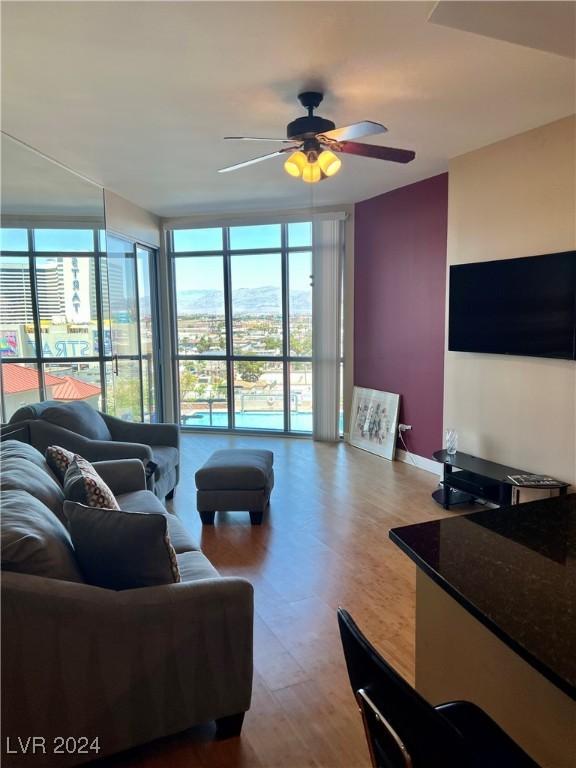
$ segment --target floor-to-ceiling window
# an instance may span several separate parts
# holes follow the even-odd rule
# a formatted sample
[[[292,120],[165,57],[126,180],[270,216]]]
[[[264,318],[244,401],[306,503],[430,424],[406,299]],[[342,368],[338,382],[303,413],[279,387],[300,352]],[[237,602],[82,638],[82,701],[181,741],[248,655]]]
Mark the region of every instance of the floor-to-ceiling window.
[[[260,430],[310,433],[312,428],[312,227],[309,221],[295,223],[174,230],[168,234],[173,279],[176,337],[175,359],[177,366],[181,425],[190,427]]]
[[[158,421],[158,407],[154,347],[155,330],[154,271],[154,252],[118,236],[108,234],[106,263],[102,271],[103,299],[104,315],[103,319],[104,331],[110,338],[110,354],[106,354],[105,360],[107,411],[123,419],[150,422]]]
[[[140,352],[142,387],[142,399],[144,421],[156,422],[160,420],[160,398],[158,388],[157,354],[159,337],[156,286],[156,254],[154,250],[140,245],[136,245],[136,260],[138,295]]]
[[[0,359],[2,420],[6,422],[20,406],[41,400],[84,401],[95,407],[131,420],[157,420],[157,403],[152,352],[153,252],[113,237],[108,238],[108,252],[104,230],[96,228],[34,228],[1,228],[0,283]]]

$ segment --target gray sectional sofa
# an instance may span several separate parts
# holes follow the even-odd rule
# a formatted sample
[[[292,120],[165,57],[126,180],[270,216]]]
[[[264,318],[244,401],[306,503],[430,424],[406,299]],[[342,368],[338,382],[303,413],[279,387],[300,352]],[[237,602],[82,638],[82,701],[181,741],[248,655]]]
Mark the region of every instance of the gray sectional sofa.
[[[251,698],[252,659],[253,589],[243,578],[221,578],[176,516],[168,513],[158,498],[146,489],[143,466],[140,460],[115,460],[93,464],[115,494],[122,510],[166,514],[171,540],[176,552],[182,583],[117,591],[99,588],[84,583],[65,524],[63,490],[40,453],[31,446],[17,440],[0,442],[0,465],[2,520],[2,764],[8,768],[20,766],[72,766],[216,719],[221,735],[237,734]],[[56,737],[86,738],[100,750],[55,754]],[[45,753],[24,752],[17,739],[35,735],[44,739]]]
[[[46,401],[20,407],[10,419],[10,425],[26,425],[30,431],[30,442],[43,454],[49,445],[57,445],[79,454],[91,462],[119,459],[136,458],[144,462],[153,461],[157,466],[147,485],[160,498],[171,498],[179,479],[179,425],[167,423],[151,424],[125,421],[96,410],[86,403],[79,401],[65,403],[57,401]]]

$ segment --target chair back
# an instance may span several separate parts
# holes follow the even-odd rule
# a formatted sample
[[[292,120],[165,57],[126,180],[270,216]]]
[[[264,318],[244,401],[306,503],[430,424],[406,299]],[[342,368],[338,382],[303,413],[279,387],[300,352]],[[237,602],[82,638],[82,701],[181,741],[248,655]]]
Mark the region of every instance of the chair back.
[[[338,609],[338,621],[350,682],[360,710],[374,768],[464,768],[470,763],[462,736],[451,724],[411,687],[379,654],[358,628],[349,614],[344,609]]]
[[[44,411],[56,405],[61,406],[63,402],[52,400],[41,401],[43,402],[30,403],[22,406],[15,411],[9,420],[10,425],[18,423],[42,418]]]

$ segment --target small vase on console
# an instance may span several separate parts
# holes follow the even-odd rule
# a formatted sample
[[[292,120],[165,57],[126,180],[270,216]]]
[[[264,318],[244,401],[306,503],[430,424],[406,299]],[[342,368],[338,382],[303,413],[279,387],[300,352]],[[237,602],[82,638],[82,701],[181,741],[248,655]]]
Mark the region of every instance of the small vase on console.
[[[454,429],[450,428],[445,431],[445,440],[447,453],[452,456],[456,454],[458,447],[458,432]]]

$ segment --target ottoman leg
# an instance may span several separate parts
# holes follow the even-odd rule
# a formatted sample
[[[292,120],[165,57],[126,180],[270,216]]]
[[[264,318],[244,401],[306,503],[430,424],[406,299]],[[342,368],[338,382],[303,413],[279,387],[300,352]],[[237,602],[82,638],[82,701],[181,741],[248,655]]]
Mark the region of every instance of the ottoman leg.
[[[215,511],[203,511],[199,513],[201,518],[202,524],[207,525],[213,525],[215,517]]]
[[[262,522],[263,516],[263,512],[261,511],[249,511],[251,523],[253,525],[260,525]]]

